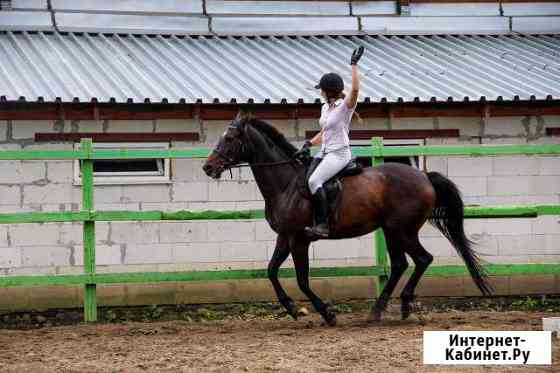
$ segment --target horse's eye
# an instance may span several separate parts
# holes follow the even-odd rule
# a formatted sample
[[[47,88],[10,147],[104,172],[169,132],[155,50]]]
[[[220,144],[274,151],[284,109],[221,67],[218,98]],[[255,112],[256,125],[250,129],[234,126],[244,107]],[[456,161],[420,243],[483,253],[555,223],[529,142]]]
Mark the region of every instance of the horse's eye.
[[[224,138],[224,139],[226,143],[230,143],[233,139],[233,137],[228,135],[227,134]]]

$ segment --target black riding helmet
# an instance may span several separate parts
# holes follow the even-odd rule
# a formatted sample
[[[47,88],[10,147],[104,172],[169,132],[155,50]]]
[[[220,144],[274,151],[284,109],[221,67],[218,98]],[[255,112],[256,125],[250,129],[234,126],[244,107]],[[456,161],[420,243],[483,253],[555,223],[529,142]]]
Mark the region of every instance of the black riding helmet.
[[[330,92],[337,93],[343,91],[344,87],[343,79],[338,74],[334,73],[327,73],[322,76],[318,85],[315,86],[316,89],[321,89],[326,92]]]

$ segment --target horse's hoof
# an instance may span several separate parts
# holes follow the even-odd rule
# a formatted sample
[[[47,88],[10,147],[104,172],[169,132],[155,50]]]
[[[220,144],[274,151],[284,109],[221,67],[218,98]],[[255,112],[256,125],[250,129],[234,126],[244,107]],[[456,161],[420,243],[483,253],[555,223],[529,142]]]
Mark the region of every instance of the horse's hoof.
[[[304,317],[309,315],[309,311],[305,307],[301,307],[297,312],[297,315],[300,316]]]
[[[367,321],[367,322],[371,323],[373,322],[377,322],[381,321],[381,311],[376,310],[372,310],[368,316]]]
[[[411,308],[410,304],[402,304],[401,307],[401,320],[405,320],[408,319],[411,314]]]
[[[298,310],[293,302],[289,302],[285,307],[288,314],[295,320],[299,319],[298,318],[299,311]]]
[[[334,327],[337,323],[336,314],[330,311],[327,311],[323,317],[328,326]]]

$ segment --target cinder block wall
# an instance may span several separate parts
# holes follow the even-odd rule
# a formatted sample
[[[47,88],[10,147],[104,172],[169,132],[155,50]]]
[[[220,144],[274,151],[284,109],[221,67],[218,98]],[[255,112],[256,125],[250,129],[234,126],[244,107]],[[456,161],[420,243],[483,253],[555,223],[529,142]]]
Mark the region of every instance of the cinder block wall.
[[[194,222],[114,222],[97,224],[97,255],[98,271],[170,271],[192,269],[264,268],[274,249],[275,235],[264,221],[198,221]],[[221,181],[210,180],[201,170],[202,160],[173,160],[172,165],[172,183],[156,185],[95,186],[95,205],[96,209],[159,210],[189,209],[193,210],[262,208],[264,204],[250,171],[246,169],[234,170],[232,179],[225,173]],[[560,203],[560,158],[516,156],[475,158],[455,157],[427,157],[427,169],[444,173],[459,185],[468,204],[499,204]],[[0,274],[76,273],[82,270],[82,224],[49,223],[0,226]],[[81,198],[80,187],[73,185],[73,161],[0,161],[0,212],[35,211],[66,211],[79,209]],[[560,217],[550,216],[536,219],[468,220],[466,231],[477,243],[483,260],[494,263],[555,262],[560,259]],[[224,130],[226,122],[193,120],[108,121],[0,121],[0,149],[61,149],[73,147],[69,143],[37,144],[33,139],[35,132],[170,132],[195,131],[201,134],[201,143],[172,142],[172,147],[213,146]],[[467,118],[418,118],[366,119],[364,125],[355,125],[353,129],[459,128],[460,138],[440,139],[427,139],[427,144],[560,143],[560,138],[544,137],[545,126],[560,126],[560,116],[539,117]],[[369,235],[358,239],[313,243],[310,253],[313,266],[363,265],[373,263],[372,239]],[[436,264],[460,263],[450,244],[433,228],[426,226],[422,231],[422,242],[436,258]],[[302,142],[306,130],[317,128],[316,120],[270,121],[297,144]]]

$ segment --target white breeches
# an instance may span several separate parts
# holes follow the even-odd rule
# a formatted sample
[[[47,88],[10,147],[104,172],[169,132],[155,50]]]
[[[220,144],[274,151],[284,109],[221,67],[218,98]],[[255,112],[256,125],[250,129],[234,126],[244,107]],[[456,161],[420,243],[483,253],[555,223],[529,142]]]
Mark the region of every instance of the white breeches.
[[[326,154],[319,152],[315,157],[321,158],[323,159],[309,178],[308,185],[311,192],[313,194],[327,181],[340,171],[348,164],[351,159],[351,153],[349,147],[345,147],[343,148],[329,152]]]

